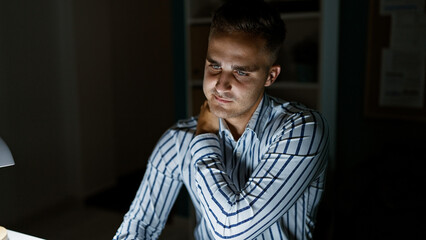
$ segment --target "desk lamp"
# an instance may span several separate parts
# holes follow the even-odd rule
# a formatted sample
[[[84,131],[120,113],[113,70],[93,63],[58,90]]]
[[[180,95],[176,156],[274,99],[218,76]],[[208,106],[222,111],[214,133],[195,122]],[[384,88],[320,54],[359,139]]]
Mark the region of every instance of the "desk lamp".
[[[11,153],[8,147],[1,137],[0,138],[0,168],[10,166],[15,164]],[[7,236],[7,230],[3,227],[0,226],[0,240],[4,240],[8,239]]]
[[[0,168],[9,166],[14,165],[14,161],[11,153],[8,147],[1,137],[0,138]]]

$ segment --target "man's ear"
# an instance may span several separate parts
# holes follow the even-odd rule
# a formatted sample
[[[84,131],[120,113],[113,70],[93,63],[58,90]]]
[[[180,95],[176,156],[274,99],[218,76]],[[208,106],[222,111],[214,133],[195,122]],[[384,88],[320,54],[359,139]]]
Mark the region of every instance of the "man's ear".
[[[273,65],[269,70],[268,76],[264,86],[267,87],[273,84],[279,75],[281,71],[281,66],[279,65]]]

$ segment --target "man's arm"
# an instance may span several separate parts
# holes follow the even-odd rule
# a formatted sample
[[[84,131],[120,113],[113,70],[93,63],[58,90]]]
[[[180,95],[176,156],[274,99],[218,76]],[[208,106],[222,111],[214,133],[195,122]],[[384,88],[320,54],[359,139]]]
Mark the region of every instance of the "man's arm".
[[[222,153],[217,135],[212,133],[201,134],[195,137],[191,143],[191,149],[197,170],[196,181],[199,199],[203,207],[204,214],[207,218],[214,236],[218,239],[249,239],[257,236],[277,221],[298,199],[311,183],[325,167],[326,161],[325,157],[327,138],[326,126],[321,117],[316,113],[301,115],[286,122],[266,151],[261,157],[259,164],[242,189],[240,190],[235,187],[226,172],[223,162]]]
[[[169,213],[174,203],[182,185],[180,178],[180,174],[178,165],[175,160],[176,156],[174,133],[169,130],[161,138],[157,144],[148,162],[147,168],[141,184],[133,201],[128,212],[126,214],[122,223],[113,239],[115,240],[122,239],[157,239],[165,225]]]

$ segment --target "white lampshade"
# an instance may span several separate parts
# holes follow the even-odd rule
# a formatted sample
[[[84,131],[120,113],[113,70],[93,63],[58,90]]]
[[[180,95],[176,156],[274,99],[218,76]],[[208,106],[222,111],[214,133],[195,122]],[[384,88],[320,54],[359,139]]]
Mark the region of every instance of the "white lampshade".
[[[10,166],[15,164],[11,153],[7,145],[0,136],[0,168]]]

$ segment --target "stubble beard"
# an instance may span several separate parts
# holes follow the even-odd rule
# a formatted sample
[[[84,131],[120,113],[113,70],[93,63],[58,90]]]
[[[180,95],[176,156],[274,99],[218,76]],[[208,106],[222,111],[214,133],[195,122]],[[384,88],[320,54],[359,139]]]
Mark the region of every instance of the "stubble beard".
[[[235,97],[232,96],[228,94],[220,94],[215,91],[215,90],[211,90],[213,91],[210,91],[210,98],[208,102],[209,104],[210,110],[213,114],[219,118],[225,119],[230,118],[237,116],[238,116],[238,112],[235,112],[235,110],[232,110],[232,106],[238,106],[239,103],[236,101]],[[232,101],[228,103],[222,103],[218,102],[215,98],[215,96],[226,99]]]

